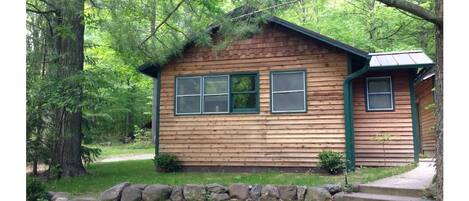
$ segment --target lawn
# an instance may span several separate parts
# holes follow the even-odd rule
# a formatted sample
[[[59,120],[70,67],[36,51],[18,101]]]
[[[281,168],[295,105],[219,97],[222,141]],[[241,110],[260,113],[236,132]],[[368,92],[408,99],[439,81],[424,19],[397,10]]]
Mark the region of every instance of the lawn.
[[[259,184],[289,184],[315,186],[326,184],[344,184],[344,176],[330,176],[325,174],[293,173],[285,173],[273,171],[265,172],[239,173],[199,173],[191,172],[169,173],[158,173],[154,171],[153,161],[149,160],[138,160],[136,161],[128,161],[108,163],[98,163],[87,166],[88,175],[74,178],[69,178],[56,181],[49,181],[46,183],[48,191],[62,191],[69,192],[76,195],[89,195],[94,196],[114,185],[126,181],[133,183],[154,184],[201,184],[216,183],[227,184],[234,183]],[[416,166],[410,165],[410,166],[386,168],[363,168],[349,174],[349,183],[363,183],[405,172]]]
[[[154,153],[154,145],[152,144],[135,143],[131,144],[117,144],[110,146],[95,145],[91,147],[96,147],[101,149],[101,154],[99,158],[103,159],[104,158],[114,157],[119,156],[124,156],[142,154],[150,154]]]

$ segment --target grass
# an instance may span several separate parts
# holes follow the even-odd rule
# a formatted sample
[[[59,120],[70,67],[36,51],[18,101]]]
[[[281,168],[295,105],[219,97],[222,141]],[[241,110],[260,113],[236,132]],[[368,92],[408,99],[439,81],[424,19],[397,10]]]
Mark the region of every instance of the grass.
[[[91,147],[96,147],[101,149],[101,153],[100,158],[106,158],[118,156],[134,155],[139,154],[150,154],[154,153],[154,145],[150,143],[135,143],[131,144],[118,144],[110,146],[95,145]]]
[[[317,186],[325,184],[344,184],[344,175],[333,176],[316,173],[312,174],[306,173],[285,173],[273,171],[266,172],[238,173],[223,173],[219,172],[205,173],[186,172],[174,173],[159,173],[155,172],[152,160],[138,160],[136,161],[128,161],[109,163],[98,163],[87,166],[88,175],[78,177],[46,182],[47,190],[52,191],[62,191],[69,192],[75,195],[89,195],[94,196],[116,184],[127,181],[132,183],[177,185],[184,184],[202,184],[215,183],[228,184],[235,183],[258,184],[289,184],[313,186]],[[349,183],[364,183],[405,172],[415,167],[412,165],[402,167],[382,168],[362,168],[348,175]]]

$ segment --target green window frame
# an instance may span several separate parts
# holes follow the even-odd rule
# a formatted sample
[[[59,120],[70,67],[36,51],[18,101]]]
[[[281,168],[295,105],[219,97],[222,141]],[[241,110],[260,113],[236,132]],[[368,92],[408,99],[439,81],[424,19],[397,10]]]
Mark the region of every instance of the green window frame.
[[[220,74],[199,75],[175,76],[174,115],[199,115],[222,114],[258,113],[259,113],[259,73],[257,72],[253,73],[250,72],[246,73]],[[180,82],[185,79],[199,79],[199,93],[184,94],[178,91]],[[200,104],[196,107],[198,107],[195,112],[181,112],[180,109],[182,101],[180,100],[185,98],[183,97],[199,97]],[[217,97],[216,100],[210,100],[217,102],[218,106],[223,105],[223,98],[226,97],[226,102],[227,108],[225,112],[224,108],[220,111],[214,111],[206,105],[209,99]],[[206,87],[208,79],[217,79],[217,78],[226,78],[227,81],[226,92],[220,84],[211,85],[210,89]],[[243,87],[235,89],[236,79],[242,78],[251,77],[251,85],[248,84],[248,89],[243,89]],[[248,101],[251,107],[240,108],[235,106],[238,101],[240,96],[247,96],[249,100]],[[251,103],[255,100],[255,104]],[[217,81],[220,82],[220,79]]]
[[[395,106],[394,101],[394,94],[392,80],[391,76],[384,76],[380,77],[367,77],[366,80],[365,84],[366,110],[369,111],[393,111]],[[377,106],[372,105],[374,101],[371,101],[371,97],[377,97],[385,98],[386,101],[389,101],[389,107]],[[375,90],[371,91],[370,88],[370,84],[375,81],[389,84],[384,88],[388,88],[387,89],[381,90]]]
[[[270,75],[270,87],[271,113],[296,113],[307,112],[307,78],[305,70],[294,70],[292,71],[272,71]],[[276,79],[282,79],[281,78],[282,75],[287,75],[290,74],[294,74],[301,75],[302,82],[297,83],[299,87],[294,89],[288,88],[290,86],[284,85],[277,85],[281,88],[286,88],[284,89],[276,89]],[[295,100],[294,97],[300,95],[300,99],[296,99],[296,101],[301,100],[302,102],[302,108],[298,109],[293,109],[277,108],[280,107],[286,107],[285,105],[281,106],[280,105],[276,105],[276,101],[281,102],[282,99],[285,100],[285,98],[293,98],[289,100]],[[281,83],[281,81],[277,80],[277,82]],[[275,78],[279,75],[280,77]]]

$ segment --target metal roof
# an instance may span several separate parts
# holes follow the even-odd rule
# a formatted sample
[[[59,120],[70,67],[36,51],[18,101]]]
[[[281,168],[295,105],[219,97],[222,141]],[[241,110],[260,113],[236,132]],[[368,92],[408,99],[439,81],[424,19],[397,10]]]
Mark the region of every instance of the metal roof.
[[[397,68],[402,67],[430,67],[434,65],[434,62],[421,50],[411,50],[413,51],[390,52],[374,53],[370,53],[371,59],[369,64],[371,68],[395,67]]]

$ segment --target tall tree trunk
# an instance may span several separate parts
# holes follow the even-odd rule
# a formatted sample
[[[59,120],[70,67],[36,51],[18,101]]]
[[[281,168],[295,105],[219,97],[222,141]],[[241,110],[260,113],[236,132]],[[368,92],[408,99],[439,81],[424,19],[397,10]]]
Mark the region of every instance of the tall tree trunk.
[[[439,25],[436,25],[436,59],[437,61],[435,77],[435,101],[436,109],[435,107],[436,123],[437,144],[436,147],[436,181],[437,195],[436,199],[439,201],[443,201],[443,45],[443,24]],[[443,0],[437,0],[435,8],[436,12],[436,15],[443,17]]]
[[[59,167],[60,172],[59,177],[65,177],[81,175],[87,173],[82,163],[81,156],[81,145],[82,137],[81,126],[82,120],[81,109],[79,106],[81,99],[81,89],[80,84],[75,81],[65,80],[77,75],[83,71],[83,65],[84,57],[83,53],[84,33],[84,19],[83,15],[84,7],[84,0],[65,1],[61,0],[57,0],[53,3],[59,9],[54,20],[56,27],[70,29],[69,32],[55,34],[55,49],[58,57],[56,61],[57,66],[56,75],[57,79],[64,81],[62,95],[68,99],[71,99],[73,103],[62,108],[57,108],[56,111],[57,116],[56,123],[58,130],[58,136],[56,139],[52,157],[52,165]]]

